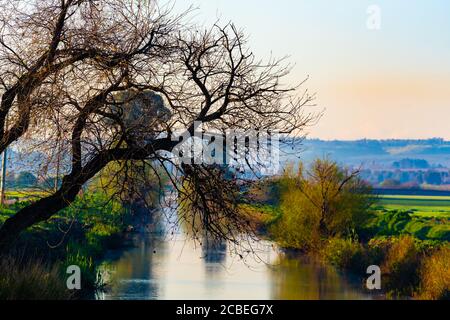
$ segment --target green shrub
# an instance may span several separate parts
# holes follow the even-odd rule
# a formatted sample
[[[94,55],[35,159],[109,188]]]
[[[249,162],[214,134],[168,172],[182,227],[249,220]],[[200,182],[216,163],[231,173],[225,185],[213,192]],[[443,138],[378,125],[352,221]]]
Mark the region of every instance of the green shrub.
[[[265,204],[253,203],[251,204],[245,203],[239,205],[239,210],[241,215],[248,221],[252,224],[254,230],[258,230],[262,233],[266,233],[267,229],[271,227],[280,217],[281,213],[278,207],[273,205]]]
[[[430,229],[427,234],[427,238],[430,239],[434,239],[442,241],[446,241],[450,242],[450,222],[449,224],[443,225],[436,225],[430,228]]]
[[[282,202],[280,209],[282,213],[275,223],[273,223],[269,229],[274,238],[280,246],[305,250],[318,249],[320,242],[319,223],[320,218],[316,213],[311,203],[297,190],[292,190],[283,195]]]
[[[327,262],[331,264],[340,268],[350,270],[360,274],[365,272],[366,264],[366,259],[364,249],[361,244],[353,240],[349,239],[332,238],[326,242],[326,244],[322,250],[322,255]]]
[[[421,240],[431,240],[450,241],[450,225],[447,220],[439,220],[414,216],[411,211],[404,211],[393,210],[386,212],[379,212],[378,216],[370,220],[364,227],[363,233],[365,238],[368,238],[378,236],[389,236],[410,235]]]
[[[376,265],[381,266],[387,255],[388,250],[391,245],[392,241],[390,238],[384,237],[377,237],[371,239],[367,244],[366,251],[367,259],[370,265]]]

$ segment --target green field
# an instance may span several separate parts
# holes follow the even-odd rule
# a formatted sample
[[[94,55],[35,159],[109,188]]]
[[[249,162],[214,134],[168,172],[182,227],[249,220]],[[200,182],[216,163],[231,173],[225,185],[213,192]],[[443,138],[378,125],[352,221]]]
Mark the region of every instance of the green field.
[[[387,210],[399,210],[412,211],[414,216],[442,218],[450,218],[450,197],[446,196],[415,196],[393,195],[381,195],[377,205],[386,209]]]
[[[15,190],[7,190],[6,193],[6,198],[9,199],[19,199],[38,198],[43,197],[50,194],[49,193],[43,190],[35,189],[17,189]]]
[[[394,235],[408,234],[422,240],[450,241],[450,197],[438,196],[420,196],[412,195],[408,196],[402,195],[382,195],[374,206],[377,214],[375,218],[368,225],[376,235]]]

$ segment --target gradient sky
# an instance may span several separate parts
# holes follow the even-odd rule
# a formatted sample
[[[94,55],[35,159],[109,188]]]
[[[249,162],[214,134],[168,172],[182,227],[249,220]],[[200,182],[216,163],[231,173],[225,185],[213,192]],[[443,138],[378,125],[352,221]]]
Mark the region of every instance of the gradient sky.
[[[268,57],[271,53],[278,57],[289,55],[289,61],[296,65],[288,80],[297,83],[309,75],[310,79],[306,85],[311,91],[316,92],[318,108],[325,109],[325,115],[317,125],[310,130],[310,136],[329,139],[388,138],[419,138],[442,137],[450,140],[450,1],[444,0],[259,0],[177,0],[176,10],[182,10],[192,4],[198,9],[195,13],[195,20],[200,23],[212,24],[219,18],[222,22],[232,21],[249,35],[251,48],[258,57]],[[368,5],[378,5],[381,10],[381,30],[369,30],[366,26]]]

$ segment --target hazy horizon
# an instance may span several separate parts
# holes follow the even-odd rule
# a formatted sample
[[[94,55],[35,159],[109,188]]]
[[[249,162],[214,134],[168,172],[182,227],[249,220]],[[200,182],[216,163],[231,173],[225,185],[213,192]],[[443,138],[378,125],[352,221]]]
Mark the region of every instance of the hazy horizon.
[[[450,2],[441,0],[430,2],[415,0],[378,0],[374,1],[358,0],[339,1],[315,0],[256,1],[218,0],[194,0],[189,2],[177,1],[175,10],[184,10],[192,3],[198,10],[194,11],[196,22],[212,24],[218,20],[224,23],[231,21],[244,30],[249,38],[249,46],[258,57],[267,58],[272,54],[278,58],[289,54],[289,62],[296,65],[287,81],[297,83],[310,76],[304,88],[317,93],[317,110],[325,109],[325,114],[318,124],[309,130],[311,138],[348,140],[369,139],[424,139],[439,137],[450,140],[447,120],[450,116],[450,41],[448,37],[450,22],[446,17],[450,9]],[[370,5],[377,5],[381,12],[380,30],[370,30],[365,23],[369,17],[367,10]]]
[[[436,139],[442,139],[444,143],[445,142],[450,142],[450,139],[448,139],[441,137],[418,138],[397,138],[399,137],[393,138],[377,138],[365,137],[348,139],[328,138],[323,138],[311,136],[308,136],[304,139],[309,140],[313,140],[330,141],[335,141],[350,142],[367,140],[372,141],[391,141],[389,140],[405,141],[409,140],[414,141],[426,141]]]

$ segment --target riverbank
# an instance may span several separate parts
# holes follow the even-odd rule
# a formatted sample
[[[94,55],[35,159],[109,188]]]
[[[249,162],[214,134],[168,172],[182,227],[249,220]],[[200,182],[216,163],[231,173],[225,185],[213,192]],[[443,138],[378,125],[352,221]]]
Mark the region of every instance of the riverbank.
[[[359,277],[362,287],[367,276],[367,267],[371,265],[381,266],[382,274],[382,292],[389,298],[400,298],[404,297],[422,299],[449,299],[450,281],[449,277],[450,255],[450,249],[448,242],[421,240],[409,235],[374,236],[366,241],[356,240],[359,238],[343,238],[337,237],[325,239],[321,239],[320,243],[313,249],[306,250],[302,247],[288,244],[288,240],[277,229],[277,222],[282,216],[268,216],[266,212],[278,212],[277,207],[270,210],[266,207],[255,204],[253,217],[257,217],[260,209],[264,208],[260,215],[260,225],[259,229],[265,238],[275,242],[281,247],[295,252],[299,252],[303,255],[317,257],[325,264],[333,265],[340,270],[346,271]],[[247,204],[244,209],[248,211],[251,206]]]
[[[375,294],[395,298],[448,299],[449,283],[449,253],[448,242],[439,240],[439,231],[430,233],[437,239],[428,238],[430,224],[442,225],[446,221],[425,219],[410,213],[384,211],[372,204],[370,212],[363,212],[364,223],[355,224],[355,217],[361,217],[360,206],[354,206],[353,198],[345,198],[347,202],[336,201],[333,205],[339,204],[338,210],[354,210],[346,224],[338,224],[342,232],[329,237],[319,233],[320,222],[311,223],[317,213],[295,188],[297,184],[281,184],[276,179],[266,181],[250,190],[240,205],[241,212],[263,238],[274,242],[261,241],[268,246],[258,254],[276,255],[276,260],[269,260],[272,267],[263,270],[265,277],[257,277],[238,269],[250,279],[255,278],[251,285],[256,286],[257,281],[264,281],[265,298],[281,298],[298,299],[309,298],[303,291],[307,285],[310,297],[338,299],[363,299],[370,298],[363,286],[367,267],[374,264],[379,265],[382,271],[382,293]],[[246,268],[260,268],[252,263],[253,254],[243,257],[238,254],[231,255],[226,243],[222,243],[216,248],[207,247],[208,241],[197,243],[178,238],[168,241],[157,232],[144,232],[146,238],[141,239],[128,250],[123,250],[124,235],[140,226],[147,225],[151,216],[146,210],[139,214],[130,214],[132,208],[111,200],[101,193],[85,193],[71,206],[61,212],[48,222],[39,224],[26,232],[18,239],[13,257],[1,261],[0,290],[0,299],[92,299],[95,292],[104,285],[99,266],[106,260],[119,270],[123,270],[117,281],[125,286],[130,283],[130,290],[155,290],[159,293],[152,298],[176,297],[183,298],[172,293],[168,296],[155,286],[155,280],[165,287],[180,290],[180,294],[187,294],[185,284],[189,283],[189,289],[198,285],[197,281],[214,292],[220,269],[227,270],[229,261],[236,260],[231,266],[238,264]],[[74,294],[66,289],[66,267],[74,264],[80,266],[82,273],[82,291]],[[0,223],[27,203],[18,202],[0,210]],[[178,260],[182,253],[192,249],[194,255],[185,263]],[[165,279],[174,269],[181,269],[174,274],[181,283],[175,284]],[[112,249],[120,258],[110,260],[104,254]],[[122,293],[110,296],[120,298],[128,295],[128,289],[115,288]],[[197,279],[185,274],[190,265],[197,274]],[[247,279],[224,277],[231,283],[237,280],[247,284]],[[199,289],[199,297],[208,298],[209,292]],[[280,292],[276,294],[269,292],[272,287]],[[146,298],[146,293],[140,293],[139,298]],[[334,225],[330,223],[327,230],[333,230]],[[227,282],[221,280],[220,285],[225,286]],[[328,288],[328,281],[335,283]],[[241,289],[234,287],[231,293]],[[259,262],[266,268],[264,260]],[[156,270],[157,278],[151,274]],[[426,238],[418,238],[419,233]],[[273,249],[281,246],[281,251]],[[217,291],[214,296],[222,296]]]
[[[137,215],[131,215],[131,208],[125,208],[120,202],[109,199],[104,193],[94,193],[81,194],[74,203],[47,222],[35,226],[24,232],[16,242],[8,255],[0,259],[1,268],[2,272],[0,276],[0,299],[92,299],[96,291],[102,288],[104,284],[98,268],[105,252],[109,249],[119,248],[122,244],[125,233],[133,229],[138,223]],[[81,275],[81,290],[71,291],[67,290],[66,283],[67,275],[66,270],[69,265],[76,265],[80,267]],[[0,224],[28,203],[19,201],[0,209]]]
[[[315,173],[309,176],[320,176],[323,166],[329,166],[323,171],[331,172],[331,178],[324,175],[322,181],[311,181],[297,173],[291,173],[256,183],[247,193],[244,202],[241,206],[242,214],[249,218],[263,235],[281,247],[317,257],[325,263],[359,276],[362,286],[367,275],[367,266],[378,265],[382,272],[382,290],[389,298],[450,299],[450,248],[448,240],[449,217],[425,217],[410,210],[391,210],[379,206],[376,201],[365,203],[366,199],[375,199],[375,197],[358,193],[356,188],[333,198],[326,195],[323,186],[327,186],[326,192],[334,195],[343,181],[347,181],[344,173],[331,163],[319,162]],[[340,219],[347,219],[344,225]]]

